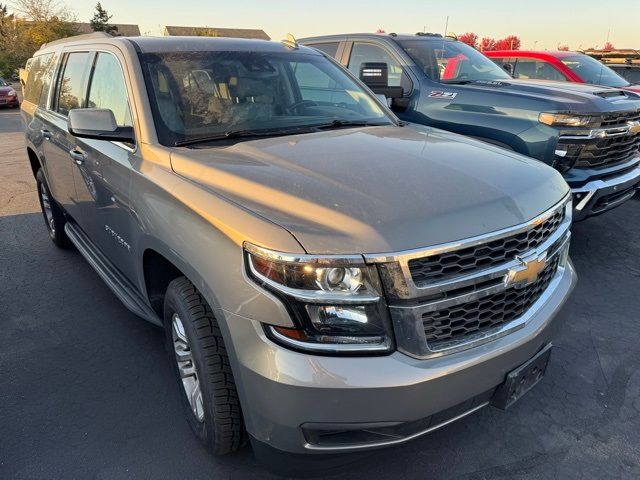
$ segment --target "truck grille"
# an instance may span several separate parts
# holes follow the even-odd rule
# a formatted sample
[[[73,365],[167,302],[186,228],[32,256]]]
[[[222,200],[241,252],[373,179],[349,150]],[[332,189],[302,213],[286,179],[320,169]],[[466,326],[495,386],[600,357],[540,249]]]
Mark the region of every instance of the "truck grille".
[[[593,126],[590,136],[579,130],[575,136],[570,130],[564,131],[559,140],[559,147],[564,147],[567,152],[565,157],[556,160],[559,164],[572,165],[577,168],[588,168],[609,167],[626,161],[639,153],[640,147],[640,134],[632,134],[628,132],[629,122],[640,122],[640,111],[630,111],[628,112],[616,112],[604,115]]]
[[[531,250],[537,247],[550,237],[564,220],[565,214],[564,210],[560,209],[540,224],[527,231],[495,240],[485,244],[409,261],[409,269],[413,280],[417,285],[444,280],[503,263]]]
[[[569,244],[572,206],[568,196],[548,211],[525,223],[481,236],[432,247],[425,250],[378,256],[365,256],[368,262],[377,263],[390,312],[398,350],[421,360],[470,348],[521,328],[532,318],[538,306],[549,293],[565,270]]]
[[[609,128],[610,127],[618,127],[626,125],[627,122],[632,121],[640,121],[640,111],[630,111],[628,112],[616,112],[605,115],[602,120],[600,126]]]
[[[451,308],[425,313],[422,317],[427,343],[432,350],[439,350],[444,346],[453,342],[462,342],[502,326],[522,316],[540,297],[549,285],[558,268],[559,256],[556,256],[551,263],[547,265],[536,281],[522,288],[513,287],[498,293],[484,297],[479,300],[469,302]]]
[[[588,168],[606,166],[611,166],[625,161],[638,152],[640,148],[640,135],[623,135],[616,137],[607,138],[586,144],[581,148],[576,160],[575,167],[582,168]]]

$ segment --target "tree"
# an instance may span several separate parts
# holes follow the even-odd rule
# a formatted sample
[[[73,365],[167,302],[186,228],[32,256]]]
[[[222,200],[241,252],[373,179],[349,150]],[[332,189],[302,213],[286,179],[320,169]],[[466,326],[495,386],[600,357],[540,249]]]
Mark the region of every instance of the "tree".
[[[519,37],[514,35],[510,35],[503,39],[497,40],[495,43],[495,50],[519,50],[520,48],[521,42]]]
[[[558,45],[558,51],[569,51],[570,49],[568,45],[564,44],[562,45]]]
[[[610,42],[608,41],[604,44],[603,49],[605,51],[611,51],[615,49],[614,45]]]
[[[478,35],[472,32],[468,32],[458,36],[458,40],[472,47],[477,48],[478,39]]]
[[[117,33],[118,29],[116,25],[111,25],[107,22],[113,17],[102,7],[100,2],[97,2],[95,9],[96,11],[93,17],[90,21],[90,24],[93,31],[97,32],[99,31],[111,34]]]
[[[481,41],[480,42],[479,48],[481,52],[484,51],[491,51],[496,49],[495,46],[496,41],[492,38],[487,37],[483,37]]]
[[[45,43],[77,34],[77,29],[73,23],[76,16],[66,7],[53,0],[12,0],[13,12],[9,12],[6,6],[0,6],[0,68],[4,74],[10,74],[19,68],[25,65],[27,59]]]

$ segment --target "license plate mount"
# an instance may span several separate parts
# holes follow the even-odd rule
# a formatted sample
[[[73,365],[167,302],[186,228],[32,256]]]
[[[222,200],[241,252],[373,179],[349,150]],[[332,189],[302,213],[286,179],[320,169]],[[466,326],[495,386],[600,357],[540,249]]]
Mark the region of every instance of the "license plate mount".
[[[498,387],[491,400],[491,404],[496,407],[505,410],[509,408],[538,383],[544,376],[549,360],[553,344],[549,343],[544,347],[534,356],[522,365],[507,374],[505,382]]]

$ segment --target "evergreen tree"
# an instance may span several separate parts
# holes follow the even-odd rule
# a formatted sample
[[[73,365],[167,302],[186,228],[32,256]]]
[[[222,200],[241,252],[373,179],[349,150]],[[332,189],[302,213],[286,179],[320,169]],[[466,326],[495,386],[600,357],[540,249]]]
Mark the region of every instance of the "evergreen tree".
[[[102,7],[100,2],[98,2],[95,8],[96,12],[90,22],[92,30],[96,32],[100,31],[105,32],[109,34],[116,34],[118,30],[116,26],[108,23],[112,16]]]

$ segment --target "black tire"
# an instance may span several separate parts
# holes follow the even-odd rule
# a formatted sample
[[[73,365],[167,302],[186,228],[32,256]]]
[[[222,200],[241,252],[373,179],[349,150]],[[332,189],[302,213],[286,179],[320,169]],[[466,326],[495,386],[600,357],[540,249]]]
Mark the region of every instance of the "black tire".
[[[238,396],[233,375],[220,329],[210,307],[192,283],[184,276],[170,282],[165,296],[164,307],[164,320],[167,349],[180,390],[180,395],[190,426],[198,438],[218,456],[236,451],[246,443],[247,439]],[[187,396],[187,388],[183,383],[175,346],[174,319],[176,315],[182,326],[184,335],[187,340],[186,348],[195,368],[194,375],[199,383],[201,395],[201,418],[198,417]]]
[[[66,223],[66,219],[62,210],[50,193],[43,170],[39,169],[36,175],[38,197],[43,216],[48,233],[54,244],[60,248],[68,248],[70,245],[70,241],[65,232],[64,227]],[[47,204],[49,208],[50,217],[48,217],[47,208]]]

